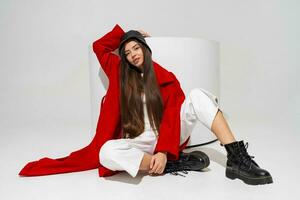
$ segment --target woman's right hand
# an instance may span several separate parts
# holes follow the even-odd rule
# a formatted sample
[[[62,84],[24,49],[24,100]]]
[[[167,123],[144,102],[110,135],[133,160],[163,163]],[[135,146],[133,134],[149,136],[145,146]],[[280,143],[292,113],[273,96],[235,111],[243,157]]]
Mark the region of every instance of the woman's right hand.
[[[143,37],[150,37],[150,34],[146,32],[143,30],[136,30],[141,33]]]
[[[164,171],[167,161],[167,152],[159,152],[154,155],[153,155],[151,159],[149,169],[150,167],[149,174],[153,175],[154,174],[162,174]]]

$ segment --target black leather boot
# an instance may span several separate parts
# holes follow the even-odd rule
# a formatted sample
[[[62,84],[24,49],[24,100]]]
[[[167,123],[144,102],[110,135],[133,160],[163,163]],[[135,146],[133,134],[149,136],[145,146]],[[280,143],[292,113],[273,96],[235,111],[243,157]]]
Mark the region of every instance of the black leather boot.
[[[170,173],[174,175],[178,175],[185,176],[178,173],[179,171],[185,174],[189,173],[186,171],[200,171],[208,166],[210,163],[208,156],[203,152],[201,151],[195,151],[188,153],[180,152],[179,159],[177,160],[168,160],[165,168],[164,173]]]
[[[251,156],[247,153],[248,142],[245,146],[243,141],[238,141],[228,144],[224,145],[227,152],[227,156],[226,177],[233,179],[237,178],[243,180],[246,184],[255,185],[273,183],[272,177],[271,176],[269,172],[259,167],[259,165],[251,158],[255,158]]]

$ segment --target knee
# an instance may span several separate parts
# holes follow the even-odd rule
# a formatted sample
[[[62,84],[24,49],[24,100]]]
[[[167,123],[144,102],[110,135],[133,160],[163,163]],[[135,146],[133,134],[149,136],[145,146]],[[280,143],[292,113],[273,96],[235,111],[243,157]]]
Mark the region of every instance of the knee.
[[[195,88],[193,89],[192,89],[189,95],[189,96],[193,102],[194,101],[198,100],[202,103],[209,103],[210,105],[210,102],[214,104],[216,106],[220,105],[219,104],[219,100],[218,100],[217,96],[216,96],[209,92],[204,90],[205,89]]]
[[[205,102],[210,101],[209,97],[201,90],[198,88],[194,88],[194,90],[193,88],[189,94],[190,99],[191,97],[192,103],[196,101],[197,100],[204,103]]]
[[[198,88],[193,88],[190,92],[190,96],[193,96],[198,95],[204,93]]]
[[[115,142],[114,140],[110,140],[106,142],[102,145],[102,146],[99,153],[99,159],[100,163],[104,166],[107,166],[107,162],[108,164],[114,157],[115,152],[116,148],[115,149],[116,144],[115,146]]]
[[[195,88],[190,92],[191,98],[196,98],[203,99],[203,101],[212,101],[215,105],[219,105],[219,101],[217,96],[201,88]]]

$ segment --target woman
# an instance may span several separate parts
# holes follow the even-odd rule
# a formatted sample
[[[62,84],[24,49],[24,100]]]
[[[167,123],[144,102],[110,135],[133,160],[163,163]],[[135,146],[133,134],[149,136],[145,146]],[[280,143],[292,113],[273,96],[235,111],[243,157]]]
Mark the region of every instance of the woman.
[[[143,31],[136,31],[132,30],[125,33],[120,26],[116,25],[112,30],[94,43],[93,48],[102,67],[109,80],[109,87],[105,96],[102,100],[100,114],[94,139],[87,147],[72,153],[67,157],[56,159],[44,158],[38,161],[29,163],[21,170],[20,175],[25,176],[43,175],[86,170],[99,167],[99,176],[108,176],[124,170],[134,177],[140,171],[147,171],[151,174],[158,174],[182,170],[200,170],[208,166],[209,162],[206,155],[199,151],[188,154],[181,153],[189,139],[190,134],[197,121],[201,122],[215,134],[228,153],[227,157],[226,176],[232,179],[238,178],[249,184],[255,185],[260,184],[272,183],[272,177],[268,172],[257,165],[248,154],[243,141],[236,141],[216,101],[213,101],[205,91],[200,89],[193,89],[186,98],[174,74],[164,69],[151,59],[151,50],[143,37],[150,36]],[[112,52],[119,48],[119,56]]]

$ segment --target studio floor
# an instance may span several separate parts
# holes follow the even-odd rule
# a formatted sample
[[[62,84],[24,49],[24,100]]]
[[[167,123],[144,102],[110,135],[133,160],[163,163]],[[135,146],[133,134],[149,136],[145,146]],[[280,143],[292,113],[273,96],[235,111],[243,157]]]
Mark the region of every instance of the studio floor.
[[[82,199],[110,199],[121,200],[128,199],[132,200],[151,199],[167,200],[198,199],[265,199],[300,199],[299,185],[300,175],[299,171],[300,160],[299,156],[300,148],[297,129],[288,125],[279,127],[278,124],[266,123],[255,123],[255,125],[244,122],[234,122],[236,132],[239,132],[237,139],[243,139],[249,143],[248,151],[250,155],[255,156],[255,160],[261,167],[266,169],[273,175],[274,184],[254,186],[247,185],[239,180],[231,180],[225,177],[225,167],[226,159],[225,150],[217,142],[200,148],[191,149],[204,151],[209,155],[211,162],[210,166],[203,172],[191,172],[184,177],[167,174],[162,176],[150,176],[141,174],[132,179],[126,172],[107,178],[98,177],[98,170],[93,170],[73,173],[36,177],[19,177],[18,172],[27,162],[44,156],[53,157],[61,157],[73,150],[75,145],[83,145],[82,140],[88,141],[80,131],[76,132],[60,134],[53,134],[45,132],[29,132],[11,131],[1,135],[0,148],[1,161],[0,170],[0,199],[18,199],[27,200],[42,199],[71,200]],[[69,140],[71,134],[73,139]]]

